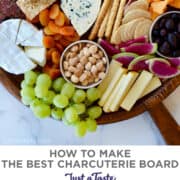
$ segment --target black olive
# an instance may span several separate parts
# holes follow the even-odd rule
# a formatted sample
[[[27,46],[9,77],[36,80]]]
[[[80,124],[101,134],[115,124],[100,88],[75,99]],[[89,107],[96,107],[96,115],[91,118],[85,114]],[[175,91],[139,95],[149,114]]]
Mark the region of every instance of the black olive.
[[[171,50],[170,51],[170,46],[168,42],[166,40],[160,47],[159,49],[162,54],[167,55],[169,54]]]
[[[153,30],[152,34],[155,36],[159,36],[159,31],[157,30]]]
[[[159,38],[156,39],[152,42],[158,43],[156,44],[160,45],[162,44],[162,40]]]
[[[162,18],[160,21],[159,26],[161,28],[165,27],[166,18]]]
[[[160,35],[163,36],[165,36],[167,33],[166,29],[161,29],[160,31]]]
[[[158,23],[157,22],[154,26],[155,31],[156,30],[160,30],[158,29],[160,28]]]
[[[168,19],[165,24],[166,29],[169,30],[173,30],[175,27],[174,21],[172,19]]]
[[[171,33],[169,34],[168,35],[168,41],[171,46],[175,48],[177,47],[177,38],[175,34]]]
[[[173,52],[173,57],[180,57],[180,50],[177,50]]]

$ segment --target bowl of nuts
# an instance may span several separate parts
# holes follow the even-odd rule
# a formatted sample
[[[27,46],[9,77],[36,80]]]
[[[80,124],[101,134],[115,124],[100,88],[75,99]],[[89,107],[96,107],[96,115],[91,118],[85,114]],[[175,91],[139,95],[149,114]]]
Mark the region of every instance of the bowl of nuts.
[[[61,72],[66,81],[73,83],[77,88],[86,89],[94,87],[100,84],[107,74],[109,67],[109,60],[107,55],[103,48],[98,44],[94,42],[86,40],[81,40],[74,43],[73,43],[65,49],[61,57],[60,64],[60,66]]]

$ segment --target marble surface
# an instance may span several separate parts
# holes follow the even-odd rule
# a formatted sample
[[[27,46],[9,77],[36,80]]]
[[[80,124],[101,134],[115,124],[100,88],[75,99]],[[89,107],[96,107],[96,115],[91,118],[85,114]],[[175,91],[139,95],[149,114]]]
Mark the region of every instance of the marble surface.
[[[49,118],[48,119],[40,120],[35,118],[29,108],[25,107],[6,91],[6,90],[0,83],[0,145],[164,145],[165,143],[159,131],[153,122],[150,116],[147,112],[143,114],[129,120],[109,125],[99,126],[96,133],[87,134],[85,138],[80,139],[75,137],[73,128],[67,127],[62,123],[58,121],[53,120]],[[180,86],[169,98],[165,100],[165,104],[171,112],[176,119],[180,122],[180,113],[178,104],[180,97]]]

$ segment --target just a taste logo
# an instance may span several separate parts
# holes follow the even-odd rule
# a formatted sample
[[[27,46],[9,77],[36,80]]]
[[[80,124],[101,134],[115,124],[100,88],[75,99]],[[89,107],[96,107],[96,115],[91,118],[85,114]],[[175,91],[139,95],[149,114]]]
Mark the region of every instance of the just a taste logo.
[[[78,176],[72,173],[66,173],[65,176],[67,179],[68,180],[117,180],[115,176],[110,175],[109,173],[105,174],[104,174],[101,172],[94,172],[90,174],[91,175],[86,176],[83,174],[82,174]]]

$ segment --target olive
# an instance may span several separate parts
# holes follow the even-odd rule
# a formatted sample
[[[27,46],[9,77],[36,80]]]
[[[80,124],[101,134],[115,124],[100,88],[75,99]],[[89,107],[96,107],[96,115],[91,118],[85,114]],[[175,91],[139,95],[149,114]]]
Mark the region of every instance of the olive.
[[[177,46],[177,39],[175,34],[171,33],[169,34],[168,35],[168,41],[171,46],[176,48]]]
[[[159,36],[159,31],[157,30],[153,30],[152,34],[155,36]]]
[[[155,31],[156,30],[160,30],[158,29],[160,28],[158,23],[157,22],[154,26]]]
[[[180,50],[177,50],[173,52],[173,57],[180,57]]]
[[[171,30],[173,30],[175,27],[174,21],[172,19],[168,19],[165,24],[166,29]]]
[[[161,53],[166,55],[170,53],[170,46],[168,42],[166,40],[160,47],[159,49]]]
[[[160,35],[163,36],[165,36],[167,33],[166,29],[161,29],[160,31]]]
[[[171,15],[171,17],[174,21],[176,24],[179,20],[179,18],[178,14],[175,13]]]
[[[156,44],[160,45],[162,44],[162,40],[159,38],[156,39],[152,42],[158,43]]]
[[[162,28],[165,26],[166,18],[163,18],[160,20],[159,27]]]

